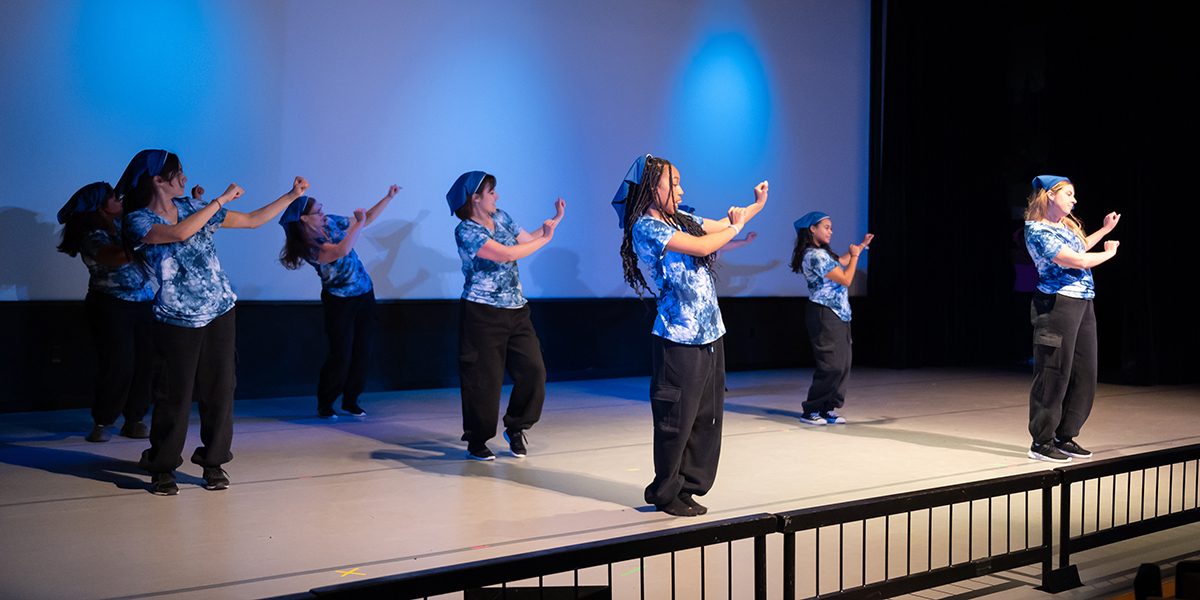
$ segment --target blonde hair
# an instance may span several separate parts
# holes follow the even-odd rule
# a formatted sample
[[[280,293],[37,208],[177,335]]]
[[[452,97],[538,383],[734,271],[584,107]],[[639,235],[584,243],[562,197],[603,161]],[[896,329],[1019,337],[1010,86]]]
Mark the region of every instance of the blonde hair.
[[[1025,219],[1031,221],[1039,221],[1045,218],[1048,212],[1049,197],[1050,193],[1056,193],[1072,183],[1064,180],[1051,187],[1049,190],[1042,188],[1030,194],[1025,214]],[[1068,213],[1063,220],[1067,228],[1086,243],[1086,235],[1084,234],[1082,222],[1072,214]]]

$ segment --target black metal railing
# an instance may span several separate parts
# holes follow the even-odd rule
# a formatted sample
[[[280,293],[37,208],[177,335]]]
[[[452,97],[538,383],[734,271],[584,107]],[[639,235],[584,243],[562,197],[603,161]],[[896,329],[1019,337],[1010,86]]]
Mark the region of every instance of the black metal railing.
[[[1071,554],[1183,525],[1200,521],[1200,508],[1197,503],[1200,490],[1200,444],[1181,447],[1063,467],[1055,470],[1060,477],[1059,559],[1057,572],[1061,576],[1078,580],[1075,566],[1070,564]]]
[[[783,539],[783,597],[787,600],[797,598],[844,598],[889,597],[1040,562],[1047,567],[1051,559],[1051,492],[1059,477],[1051,471],[936,488],[777,514]],[[797,536],[805,533],[812,563],[797,556]],[[837,540],[822,545],[822,533]]]
[[[647,594],[646,572],[649,558],[660,556],[669,558],[670,597],[674,598],[678,581],[677,554],[686,551],[696,551],[699,556],[698,571],[700,597],[750,598],[765,600],[767,587],[766,572],[766,536],[776,531],[777,521],[773,515],[759,514],[715,522],[497,558],[310,590],[311,595],[320,598],[418,598],[537,579],[531,586],[545,591],[547,575],[569,574],[569,581],[555,588],[568,588],[567,597],[576,597],[584,587],[597,587],[596,582],[581,581],[581,572],[592,567],[606,567],[604,579],[598,585],[613,590],[615,583],[613,566],[626,561],[637,561],[638,582],[618,597],[645,598]],[[752,576],[740,581],[735,575],[735,546],[739,541],[751,546]],[[725,576],[716,578],[722,585],[708,586],[709,580],[714,578],[706,566],[719,562]],[[718,546],[726,559],[713,561],[705,549]],[[546,592],[540,591],[532,597],[544,597]],[[504,597],[504,587],[495,597]]]
[[[782,534],[781,583],[784,598],[874,598],[899,595],[1041,562],[1043,591],[1056,592],[1080,585],[1070,554],[1200,521],[1200,448],[1199,444],[1043,471],[774,514],[761,514],[314,589],[288,598],[418,598],[460,592],[467,598],[558,599],[677,597],[766,599],[768,585],[767,535]],[[1053,568],[1053,545],[1059,543],[1059,568]]]

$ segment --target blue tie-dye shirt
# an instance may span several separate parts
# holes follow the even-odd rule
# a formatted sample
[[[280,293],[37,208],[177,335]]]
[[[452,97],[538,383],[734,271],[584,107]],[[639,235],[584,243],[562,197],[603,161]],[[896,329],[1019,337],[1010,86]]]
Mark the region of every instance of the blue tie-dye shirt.
[[[319,264],[312,258],[305,259],[318,273],[321,279],[323,289],[330,294],[339,297],[352,297],[364,294],[373,289],[372,281],[355,250],[351,250],[346,256],[326,264]],[[339,244],[346,236],[350,223],[348,217],[337,215],[326,215],[326,230],[329,237],[315,240],[318,245],[324,243]]]
[[[500,263],[480,258],[476,255],[488,239],[492,239],[505,246],[516,246],[520,228],[505,211],[497,210],[493,216],[494,232],[471,220],[464,220],[456,227],[455,236],[465,279],[462,299],[501,308],[520,308],[526,304],[520,281],[517,263],[513,261]]]
[[[188,239],[180,242],[163,244],[146,244],[141,241],[155,224],[170,225],[166,220],[147,207],[125,215],[125,230],[132,240],[136,251],[140,252],[147,268],[158,283],[159,289],[154,308],[155,318],[161,322],[181,327],[198,328],[206,325],[233,308],[236,299],[227,276],[220,266],[212,235],[219,229],[227,214],[227,209],[222,208],[196,233]],[[174,198],[179,222],[206,206],[187,197]]]
[[[806,281],[809,292],[809,301],[828,307],[843,321],[847,322],[851,321],[851,310],[848,298],[848,288],[829,279],[826,275],[833,270],[841,265],[826,249],[809,248],[805,251],[801,263],[801,271]]]
[[[1065,268],[1054,263],[1053,259],[1064,246],[1080,253],[1086,253],[1085,242],[1065,226],[1052,225],[1038,221],[1026,221],[1024,233],[1027,249],[1036,266],[1039,275],[1038,290],[1047,294],[1059,294],[1073,298],[1090,299],[1095,298],[1094,281],[1090,269]]]
[[[652,333],[678,343],[692,345],[708,344],[720,338],[726,332],[719,309],[713,276],[708,269],[698,265],[694,257],[665,249],[667,244],[678,230],[665,222],[644,215],[634,223],[632,231],[633,246],[638,258],[649,270],[658,289],[657,314]],[[700,224],[703,218],[692,217]]]
[[[155,293],[153,285],[142,269],[132,262],[115,267],[106,266],[97,262],[96,258],[103,249],[110,246],[120,246],[120,221],[116,221],[117,234],[103,229],[96,229],[85,235],[80,248],[80,256],[89,272],[89,291],[104,293],[124,301],[143,302],[153,300]]]

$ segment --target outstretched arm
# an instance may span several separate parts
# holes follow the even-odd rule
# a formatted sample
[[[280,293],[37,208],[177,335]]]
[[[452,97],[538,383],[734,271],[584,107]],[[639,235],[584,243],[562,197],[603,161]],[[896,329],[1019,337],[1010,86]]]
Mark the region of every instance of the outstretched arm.
[[[385,196],[369,209],[365,211],[365,220],[363,226],[370,225],[387,206],[401,188],[394,184],[389,187],[389,189]]]
[[[196,234],[224,205],[243,195],[244,190],[235,183],[231,183],[224,193],[188,217],[174,224],[155,223],[142,238],[142,242],[148,244],[159,244],[174,243],[184,241]]]
[[[298,176],[294,179],[292,189],[287,192],[272,202],[262,207],[247,213],[229,210],[221,226],[227,228],[256,228],[274,219],[294,200],[303,195],[309,186],[305,178]]]
[[[844,268],[848,267],[852,253],[848,252],[839,256],[839,264]],[[870,243],[873,239],[873,234],[867,233],[860,244],[863,250],[868,249]]]
[[[767,181],[763,181],[754,187],[755,202],[742,208],[746,209],[746,220],[751,219],[759,213],[764,208],[768,195],[769,189],[769,185]],[[727,228],[731,225],[730,221],[728,217],[714,220],[710,219],[705,219],[701,226],[706,233],[715,233]]]

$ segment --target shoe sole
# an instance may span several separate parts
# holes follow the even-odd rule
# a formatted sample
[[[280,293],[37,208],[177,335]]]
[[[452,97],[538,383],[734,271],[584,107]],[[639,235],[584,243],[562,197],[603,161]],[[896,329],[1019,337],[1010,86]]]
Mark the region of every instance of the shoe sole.
[[[1071,458],[1059,459],[1053,458],[1030,450],[1027,453],[1028,458],[1035,460],[1061,464],[1063,463],[1071,463]]]
[[[215,485],[204,484],[203,488],[210,491],[219,491],[228,489],[231,485],[228,483],[221,484],[213,484]]]
[[[154,495],[159,496],[175,496],[179,494],[179,490],[178,489],[166,491],[152,490],[149,491]]]
[[[1090,458],[1094,455],[1090,454],[1081,454],[1069,452],[1060,448],[1058,449],[1062,452],[1070,457],[1077,458],[1085,459]]]
[[[484,457],[475,455],[467,451],[466,457],[472,460],[484,462],[489,461],[494,461],[496,456],[492,456]]]
[[[819,426],[824,426],[828,424],[825,420],[813,421],[812,420],[800,419],[800,422],[810,425]]]

